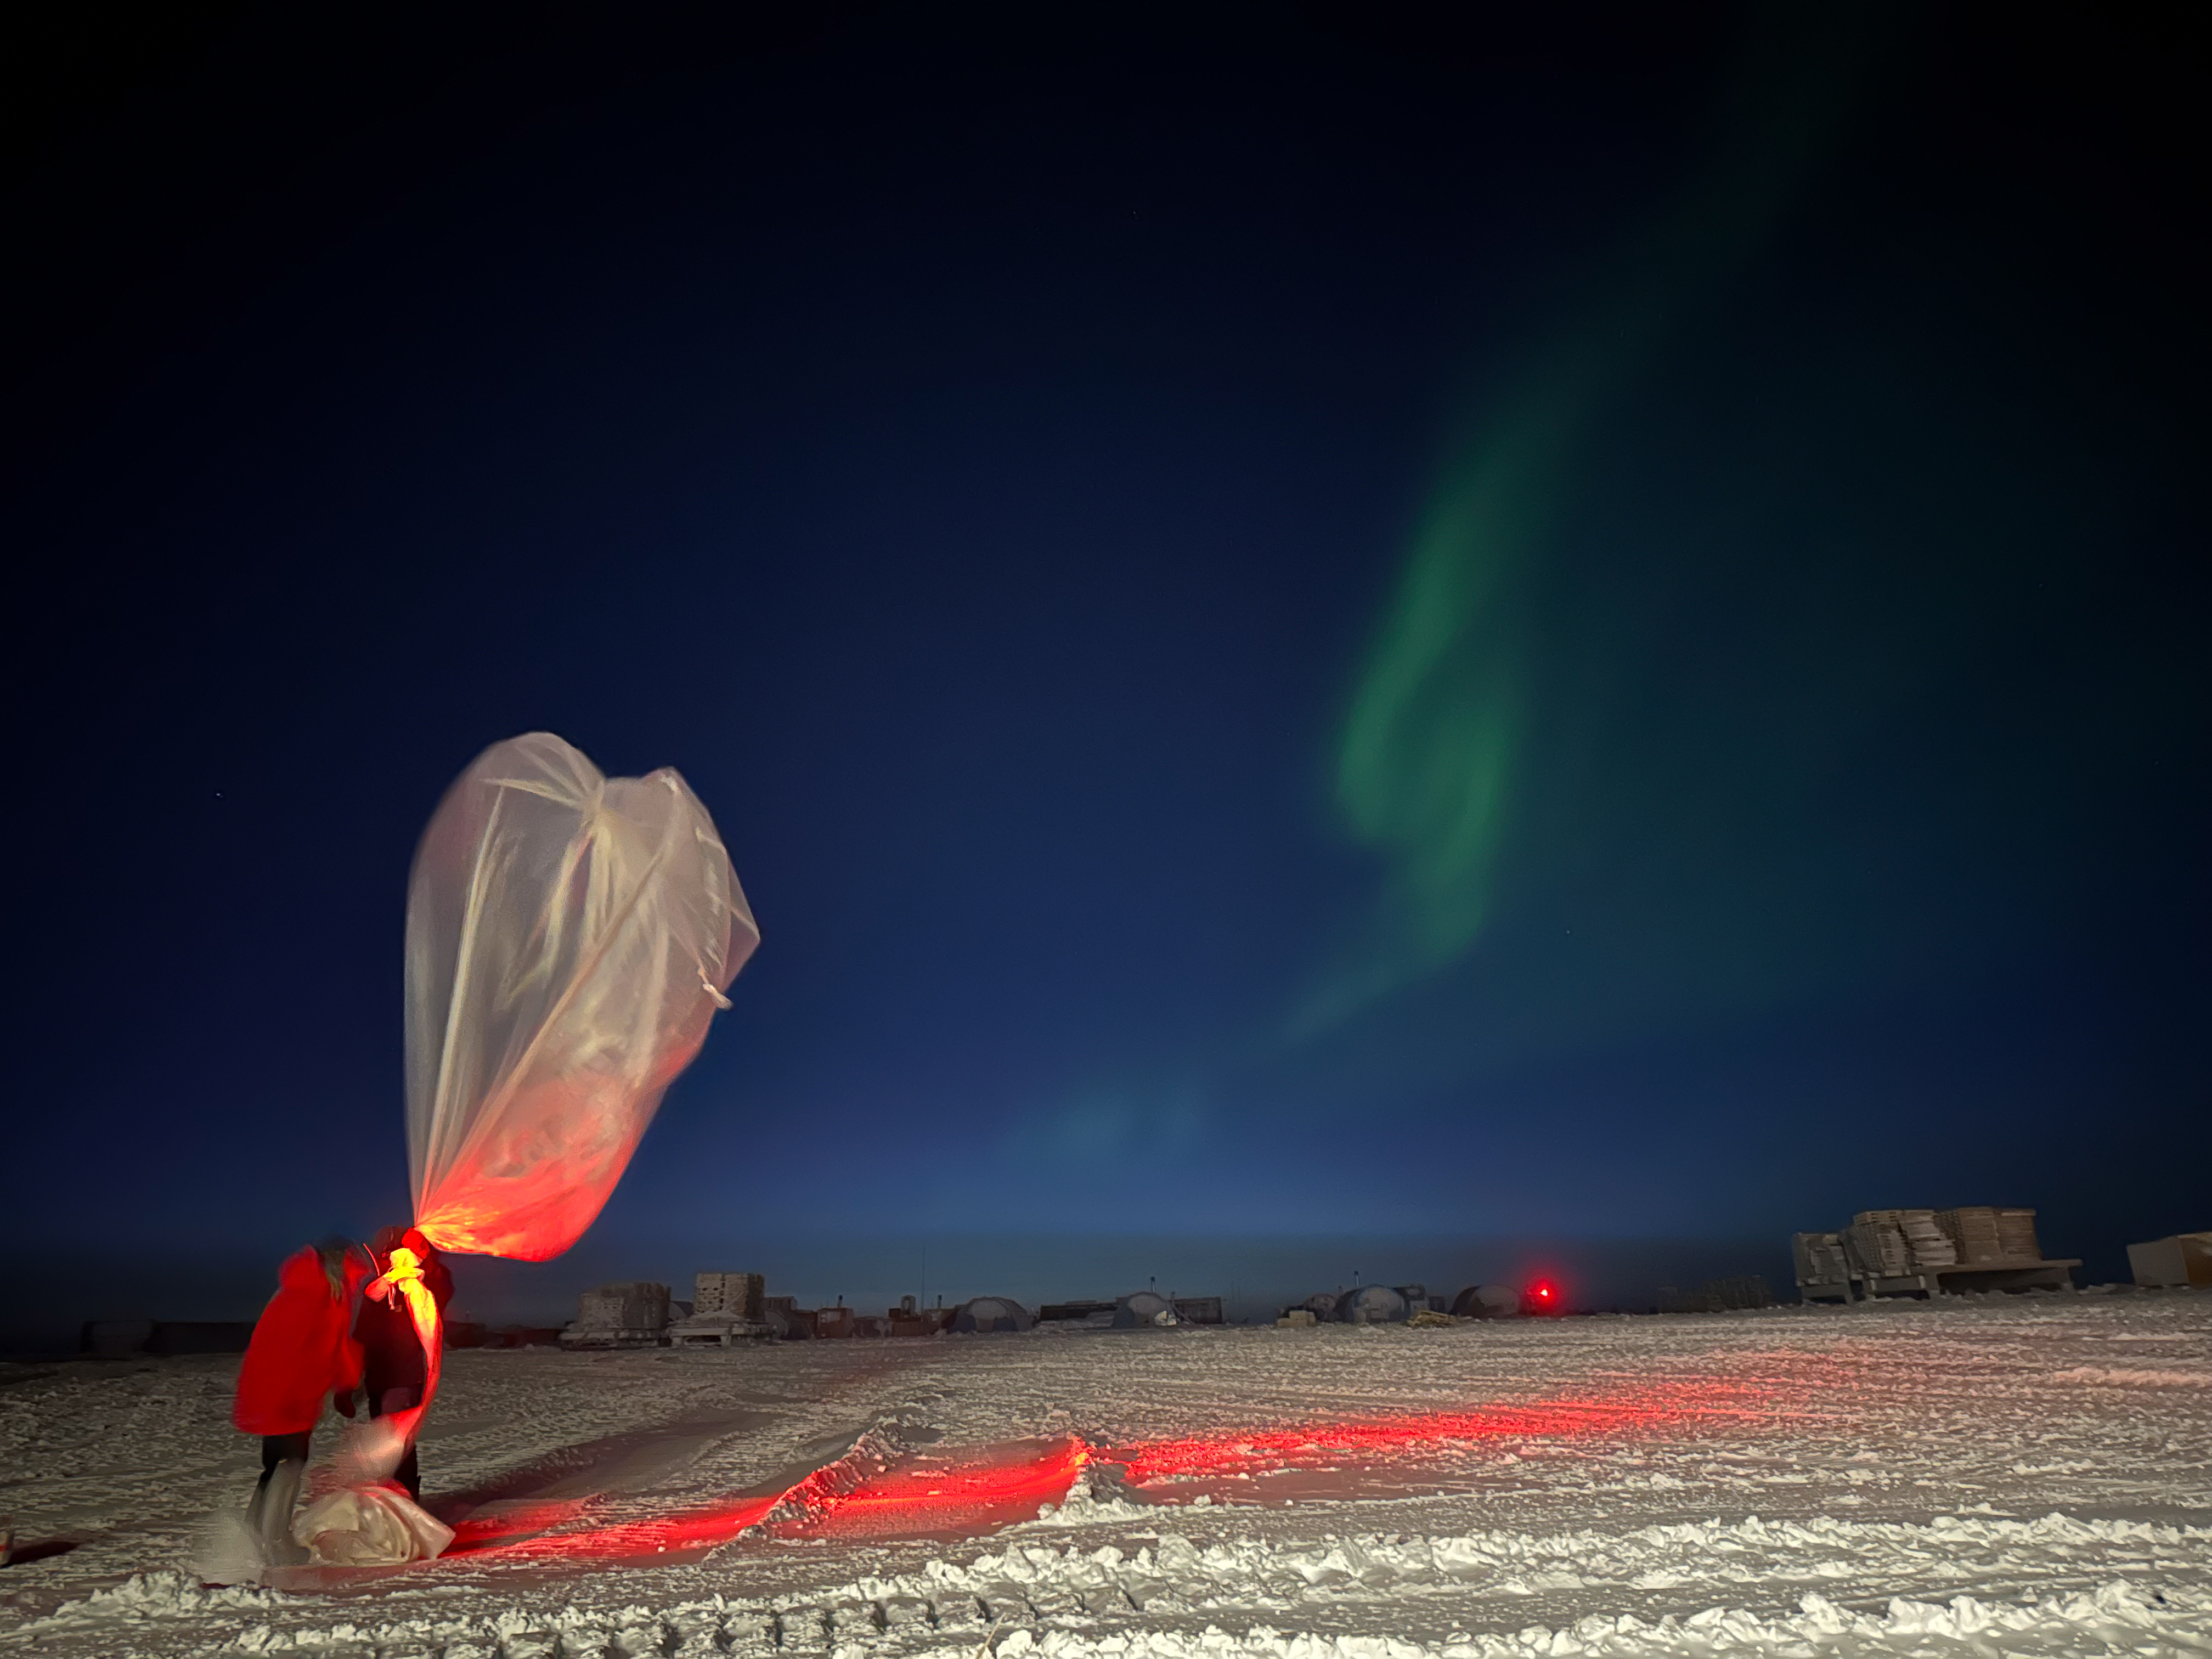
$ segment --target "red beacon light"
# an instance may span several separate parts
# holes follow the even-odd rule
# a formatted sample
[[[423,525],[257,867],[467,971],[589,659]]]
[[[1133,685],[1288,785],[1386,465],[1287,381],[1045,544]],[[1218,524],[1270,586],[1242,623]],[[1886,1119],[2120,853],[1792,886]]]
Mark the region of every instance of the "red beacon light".
[[[1564,1301],[1557,1286],[1548,1279],[1539,1279],[1531,1284],[1522,1291],[1522,1314],[1531,1316],[1559,1315],[1565,1312]]]

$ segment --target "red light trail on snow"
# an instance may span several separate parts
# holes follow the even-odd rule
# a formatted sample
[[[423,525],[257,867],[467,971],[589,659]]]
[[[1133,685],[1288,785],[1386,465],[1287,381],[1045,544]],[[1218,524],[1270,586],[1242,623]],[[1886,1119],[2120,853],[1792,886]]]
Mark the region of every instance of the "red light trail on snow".
[[[732,1542],[756,1527],[769,1538],[857,1540],[984,1531],[1034,1518],[1044,1505],[1063,1498],[1092,1455],[1079,1437],[1066,1436],[1045,1443],[1026,1442],[914,1459],[851,1484],[845,1470],[833,1464],[781,1493],[750,1496],[678,1515],[562,1532],[542,1531],[577,1517],[586,1500],[518,1505],[479,1522],[473,1516],[459,1522],[447,1555],[493,1553],[501,1559],[641,1560],[705,1551]]]
[[[1557,1438],[1617,1428],[1651,1416],[1632,1407],[1561,1403],[1468,1413],[1437,1413],[1369,1422],[1329,1422],[1255,1432],[1247,1431],[1152,1442],[1099,1452],[1099,1460],[1121,1465],[1129,1480],[1139,1486],[1166,1479],[1254,1474],[1347,1455],[1370,1459],[1393,1454],[1440,1451],[1455,1445],[1503,1437]]]
[[[1181,1484],[1322,1470],[1394,1469],[1410,1476],[1456,1449],[1498,1441],[1674,1437],[1795,1417],[1762,1382],[1704,1378],[1634,1385],[1606,1395],[1357,1421],[1329,1420],[1094,1448],[1076,1436],[921,1455],[858,1477],[847,1462],[832,1463],[780,1493],[751,1493],[690,1512],[562,1531],[588,1513],[588,1498],[515,1503],[459,1520],[448,1556],[478,1555],[495,1559],[641,1562],[703,1553],[757,1528],[764,1539],[855,1540],[988,1532],[1035,1517],[1045,1504],[1060,1502],[1090,1464],[1116,1469],[1127,1496],[1139,1502],[1176,1504]]]
[[[1034,1518],[1044,1504],[1061,1500],[1093,1455],[1084,1441],[1073,1435],[1038,1446],[1035,1443],[923,1460],[894,1468],[825,1504],[818,1512],[778,1534],[797,1537],[862,1538],[911,1535],[916,1533],[988,1528]]]
[[[1355,1421],[1339,1420],[1142,1443],[1095,1452],[1097,1462],[1119,1465],[1136,1495],[1171,1502],[1165,1494],[1144,1491],[1155,1483],[1187,1480],[1244,1478],[1291,1470],[1419,1461],[1463,1446],[1502,1439],[1550,1440],[1691,1432],[1721,1421],[1737,1425],[1784,1417],[1771,1392],[1755,1383],[1700,1380],[1695,1382],[1660,1382],[1629,1387],[1605,1395]]]

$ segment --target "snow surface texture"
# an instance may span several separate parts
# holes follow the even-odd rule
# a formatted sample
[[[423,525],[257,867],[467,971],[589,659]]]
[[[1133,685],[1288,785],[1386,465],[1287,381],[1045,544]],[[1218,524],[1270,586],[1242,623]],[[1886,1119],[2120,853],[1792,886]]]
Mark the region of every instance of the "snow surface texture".
[[[206,1589],[188,1571],[196,1528],[252,1488],[256,1449],[226,1425],[233,1360],[77,1364],[0,1381],[0,1500],[33,1555],[0,1576],[0,1651],[47,1655],[314,1654],[356,1659],[569,1659],[573,1656],[1057,1658],[1097,1654],[1185,1659],[1412,1659],[1414,1655],[2212,1655],[2212,1293],[2024,1296],[1724,1315],[1406,1328],[1192,1328],[781,1345],[728,1352],[455,1352],[422,1447],[427,1503],[461,1534],[448,1559],[389,1571],[310,1574],[283,1589]]]

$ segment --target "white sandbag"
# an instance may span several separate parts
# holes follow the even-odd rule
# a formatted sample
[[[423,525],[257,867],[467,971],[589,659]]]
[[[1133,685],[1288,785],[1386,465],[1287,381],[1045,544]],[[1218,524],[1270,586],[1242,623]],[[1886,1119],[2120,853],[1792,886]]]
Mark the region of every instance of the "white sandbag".
[[[603,1207],[668,1086],[698,1052],[725,989],[757,945],[758,933],[709,814],[673,770],[610,780],[558,736],[536,732],[492,746],[451,787],[424,834],[411,876],[407,922],[406,1035],[410,1148],[417,1227],[441,1249],[541,1261],[558,1255],[577,1239]]]

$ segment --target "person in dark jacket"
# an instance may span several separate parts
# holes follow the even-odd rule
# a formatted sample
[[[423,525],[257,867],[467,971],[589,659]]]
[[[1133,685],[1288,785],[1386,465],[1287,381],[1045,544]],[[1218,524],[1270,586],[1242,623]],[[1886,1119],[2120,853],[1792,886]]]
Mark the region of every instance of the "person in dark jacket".
[[[240,1370],[234,1406],[234,1425],[262,1438],[262,1473],[247,1517],[268,1560],[288,1559],[295,1553],[289,1537],[291,1517],[310,1453],[312,1435],[327,1398],[348,1418],[362,1368],[362,1353],[349,1334],[353,1297],[368,1274],[367,1253],[347,1239],[333,1237],[293,1254],[280,1267],[279,1287],[257,1323]]]
[[[363,1297],[352,1331],[362,1353],[362,1377],[370,1417],[378,1419],[422,1406],[428,1378],[427,1357],[404,1297],[393,1295],[379,1299]],[[416,1229],[389,1226],[380,1231],[373,1246],[378,1273],[389,1273],[394,1249],[411,1250],[420,1263],[422,1282],[435,1303],[441,1322],[453,1291],[452,1276],[434,1247]],[[417,1450],[412,1442],[391,1476],[419,1504],[421,1486]]]

